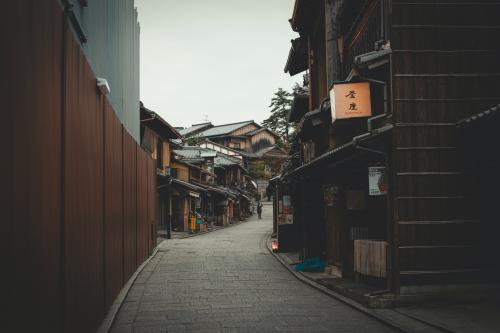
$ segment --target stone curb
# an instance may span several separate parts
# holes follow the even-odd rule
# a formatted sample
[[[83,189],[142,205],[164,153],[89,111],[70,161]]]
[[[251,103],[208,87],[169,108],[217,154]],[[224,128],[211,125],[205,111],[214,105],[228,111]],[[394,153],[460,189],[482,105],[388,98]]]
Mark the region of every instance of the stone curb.
[[[139,275],[150,261],[154,258],[159,251],[161,244],[167,240],[164,240],[157,245],[153,251],[152,255],[147,258],[137,269],[124,286],[111,306],[108,312],[101,325],[97,331],[97,333],[108,333],[112,327],[115,321],[117,315],[119,311],[131,288]]]
[[[363,313],[401,332],[410,333],[411,331],[406,330],[397,323],[388,319],[372,310],[364,307],[352,300],[335,292],[316,282],[307,277],[303,274],[301,272],[297,272],[287,263],[278,255],[272,250],[271,245],[271,236],[269,236],[266,243],[267,248],[270,253],[296,278],[302,282],[322,292]]]
[[[353,300],[334,291],[318,283],[301,272],[297,272],[277,254],[272,251],[271,242],[271,236],[268,236],[266,245],[269,252],[288,270],[299,280],[324,293],[364,313],[385,324],[402,332],[412,332],[416,331],[406,328],[402,325],[388,316],[381,313],[382,312],[393,315],[393,317],[405,318],[412,321],[422,324],[443,332],[452,333],[459,333],[457,331],[445,326],[431,322],[415,316],[400,312],[394,309],[382,309],[376,310],[367,308]]]

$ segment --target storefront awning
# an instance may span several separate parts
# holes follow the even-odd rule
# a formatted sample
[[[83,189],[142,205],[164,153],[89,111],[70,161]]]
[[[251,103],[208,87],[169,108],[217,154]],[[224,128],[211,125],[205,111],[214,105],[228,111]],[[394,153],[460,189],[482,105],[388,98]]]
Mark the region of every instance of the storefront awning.
[[[228,193],[222,189],[216,187],[210,186],[206,188],[212,193],[214,193],[222,196],[227,197]]]
[[[173,178],[172,181],[172,185],[181,189],[186,190],[189,192],[194,192],[199,194],[201,192],[206,190],[200,187],[190,183],[184,181],[178,180],[180,179]]]
[[[353,138],[353,140],[345,144],[335,148],[321,155],[302,165],[282,176],[282,179],[285,178],[296,175],[301,174],[316,167],[329,162],[335,161],[338,163],[342,161],[351,156],[351,152],[356,151],[357,147],[362,144],[380,135],[393,129],[393,124],[386,124],[379,128],[375,129],[371,133],[366,133],[357,137]]]

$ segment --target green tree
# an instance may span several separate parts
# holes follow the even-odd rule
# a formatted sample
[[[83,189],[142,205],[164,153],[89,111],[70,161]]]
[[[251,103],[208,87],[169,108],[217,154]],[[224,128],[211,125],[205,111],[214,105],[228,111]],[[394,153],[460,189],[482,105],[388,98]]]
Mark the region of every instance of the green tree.
[[[271,115],[266,119],[262,123],[263,126],[271,130],[280,136],[280,142],[277,143],[284,148],[288,148],[289,123],[287,119],[289,111],[290,111],[293,99],[293,94],[281,88],[280,87],[271,100],[271,104],[269,106],[271,109]]]
[[[190,137],[185,140],[189,146],[198,146],[203,140],[203,139],[197,136],[192,136],[194,137]]]

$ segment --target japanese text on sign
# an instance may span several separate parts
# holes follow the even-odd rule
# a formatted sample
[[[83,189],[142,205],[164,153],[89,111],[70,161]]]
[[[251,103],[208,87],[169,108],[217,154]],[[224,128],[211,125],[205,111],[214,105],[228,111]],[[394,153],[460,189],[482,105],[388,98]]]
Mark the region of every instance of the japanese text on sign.
[[[330,92],[332,119],[333,123],[337,119],[342,119],[362,117],[368,117],[372,115],[371,105],[370,84],[367,82],[363,82],[359,83],[340,83],[334,85]]]

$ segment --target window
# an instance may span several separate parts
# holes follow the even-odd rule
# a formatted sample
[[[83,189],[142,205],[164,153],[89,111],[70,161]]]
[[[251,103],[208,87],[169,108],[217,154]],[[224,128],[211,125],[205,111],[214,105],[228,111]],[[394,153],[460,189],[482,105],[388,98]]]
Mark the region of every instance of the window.
[[[157,143],[156,154],[157,164],[157,168],[159,169],[163,169],[164,166],[163,161],[163,142],[162,140],[158,140]]]

